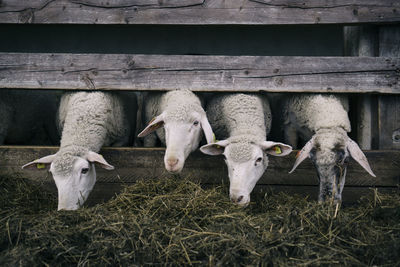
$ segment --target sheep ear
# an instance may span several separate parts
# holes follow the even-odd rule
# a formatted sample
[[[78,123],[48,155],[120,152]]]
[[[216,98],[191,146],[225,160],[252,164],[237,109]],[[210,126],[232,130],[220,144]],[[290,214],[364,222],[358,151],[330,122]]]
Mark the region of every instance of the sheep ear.
[[[208,144],[212,143],[216,140],[214,140],[215,136],[213,132],[210,124],[208,120],[206,115],[203,115],[201,121],[201,126],[204,132],[204,134]]]
[[[371,176],[376,177],[376,176],[371,169],[370,165],[369,164],[365,155],[360,148],[357,143],[352,140],[349,137],[346,143],[347,149],[349,152],[352,158],[358,162]]]
[[[144,130],[138,134],[138,137],[143,137],[153,132],[159,128],[163,127],[164,123],[164,113],[161,113],[160,115],[152,119]]]
[[[22,169],[39,170],[47,170],[49,169],[51,164],[55,157],[55,154],[53,154],[41,158],[26,164],[22,166]]]
[[[292,151],[292,147],[288,145],[282,143],[270,141],[265,141],[260,144],[261,147],[267,154],[275,156],[285,156],[291,153]]]
[[[86,158],[89,162],[93,163],[97,163],[98,164],[103,168],[107,170],[113,170],[114,168],[114,166],[110,165],[103,157],[103,156],[99,154],[92,151],[89,151],[86,156]]]
[[[308,157],[311,150],[314,146],[314,137],[312,137],[306,144],[298,153],[296,156],[296,160],[292,169],[289,173],[289,174],[293,172],[298,166],[303,161]]]
[[[227,140],[222,140],[215,143],[207,144],[208,145],[203,145],[200,149],[202,153],[210,155],[219,155],[223,153],[225,148],[230,142]]]

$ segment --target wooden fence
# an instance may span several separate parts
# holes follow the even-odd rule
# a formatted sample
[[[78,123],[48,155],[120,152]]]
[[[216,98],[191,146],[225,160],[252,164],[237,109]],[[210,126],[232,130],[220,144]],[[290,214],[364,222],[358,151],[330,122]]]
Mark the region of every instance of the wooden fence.
[[[219,91],[230,92],[312,92],[356,94],[359,98],[355,103],[355,115],[357,140],[366,153],[377,178],[371,177],[354,162],[350,163],[343,199],[351,202],[375,188],[387,192],[398,192],[400,181],[400,81],[400,1],[368,0],[363,1],[343,0],[320,1],[274,0],[119,0],[113,1],[71,0],[1,0],[0,5],[0,24],[19,24],[23,27],[29,27],[23,24],[88,24],[183,25],[225,25],[233,28],[242,25],[288,25],[293,28],[297,25],[334,24],[343,26],[345,36],[344,55],[340,57],[252,56],[247,56],[108,54],[10,53],[0,52],[0,89],[125,90],[170,90],[184,88],[199,92]],[[104,199],[118,191],[122,184],[134,183],[138,178],[162,177],[168,174],[164,171],[163,160],[164,148],[106,148],[102,152],[109,162],[117,167],[116,171],[107,172],[99,169],[97,183],[91,197],[95,200]],[[259,182],[256,191],[280,190],[310,194],[315,200],[318,190],[318,183],[314,169],[307,160],[291,175],[287,174],[294,161],[294,153],[287,158],[270,158],[270,166]],[[30,177],[41,182],[47,187],[55,188],[51,175],[41,172],[22,171],[20,167],[27,162],[56,151],[56,147],[33,147],[1,146],[0,151],[0,176]],[[224,161],[194,152],[188,159],[182,175],[189,175],[207,185],[227,183],[227,172]]]

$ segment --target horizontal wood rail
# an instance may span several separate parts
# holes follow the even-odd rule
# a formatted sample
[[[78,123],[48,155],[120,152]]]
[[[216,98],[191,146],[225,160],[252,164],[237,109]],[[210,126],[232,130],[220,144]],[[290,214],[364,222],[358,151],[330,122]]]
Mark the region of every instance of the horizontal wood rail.
[[[189,89],[193,91],[236,91],[255,92],[259,91],[280,92],[325,92],[348,93],[375,93],[400,94],[400,58],[372,57],[337,57],[247,56],[201,56],[167,55],[101,54],[0,53],[0,88],[54,89],[79,90],[158,90]]]
[[[0,5],[0,23],[68,24],[169,24],[192,25],[229,25],[236,24],[259,25],[286,25],[309,24],[343,24],[400,22],[400,2],[396,0],[365,0],[361,1],[347,0],[291,0],[231,0],[227,1],[221,0],[112,0],[108,1],[88,0],[1,0]]]
[[[90,205],[105,201],[121,191],[124,185],[131,185],[139,179],[161,179],[172,175],[165,171],[163,163],[164,148],[104,148],[101,152],[106,159],[117,168],[112,171],[106,171],[97,167],[97,182],[87,202]],[[343,193],[343,202],[348,203],[355,203],[363,196],[374,197],[374,189],[382,193],[393,193],[398,194],[400,190],[400,151],[367,151],[366,155],[377,177],[370,177],[354,160],[350,161],[346,178],[346,183]],[[282,158],[270,157],[269,167],[253,191],[253,196],[259,194],[283,192],[307,196],[312,200],[317,200],[318,190],[318,182],[314,168],[311,163],[307,160],[300,165],[293,174],[287,174],[295,160],[295,151],[291,155]],[[51,174],[45,171],[29,171],[20,169],[22,165],[35,159],[56,152],[58,147],[42,147],[0,146],[0,177],[27,178],[40,184],[43,188],[52,192],[57,195],[56,187]],[[184,171],[178,176],[188,177],[194,181],[200,182],[204,187],[211,187],[221,185],[228,186],[229,182],[225,165],[221,157],[212,157],[196,152],[191,154],[185,163]]]
[[[138,179],[153,178],[160,178],[171,175],[164,168],[163,158],[165,152],[164,148],[105,148],[100,152],[108,162],[116,167],[116,171],[108,171],[98,168],[98,182],[109,183],[132,183]],[[372,177],[354,161],[350,160],[346,178],[346,186],[365,187],[375,186],[386,187],[397,187],[400,183],[400,151],[380,151],[366,151],[365,153],[373,170],[377,177]],[[51,180],[51,175],[47,175],[46,171],[21,170],[21,166],[35,159],[57,152],[58,147],[14,146],[0,146],[0,176],[24,177],[39,181]],[[316,171],[309,160],[304,161],[293,174],[288,174],[294,163],[296,153],[292,152],[288,157],[269,157],[269,167],[258,183],[259,185],[312,186],[318,185]],[[205,184],[219,184],[223,182],[228,183],[227,171],[222,157],[213,157],[196,152],[190,155],[185,163],[184,170],[181,175],[190,177]]]

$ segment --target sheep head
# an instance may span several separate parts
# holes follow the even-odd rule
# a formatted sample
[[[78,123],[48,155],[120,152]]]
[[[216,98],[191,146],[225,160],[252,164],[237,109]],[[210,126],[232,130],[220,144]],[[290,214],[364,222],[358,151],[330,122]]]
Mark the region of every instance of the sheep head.
[[[344,131],[338,131],[326,129],[315,134],[306,144],[299,153],[292,169],[289,173],[292,173],[302,161],[309,157],[316,168],[320,187],[318,202],[331,201],[334,203],[340,203],[342,198],[342,193],[345,182],[347,167],[350,155],[355,160],[371,175],[375,177],[364,154],[356,143],[348,137]]]
[[[200,112],[193,110],[187,110],[183,112],[179,109],[173,111],[177,114],[171,114],[171,111],[167,112],[165,111],[153,119],[141,133],[139,133],[138,137],[142,137],[147,135],[162,127],[164,128],[166,151],[164,159],[165,168],[170,172],[174,173],[178,173],[182,171],[186,159],[191,152],[197,149],[202,137],[202,129],[206,137],[207,143],[211,143],[213,140],[213,132],[204,111]],[[181,115],[185,113],[185,117]]]
[[[227,140],[223,140],[215,143],[204,145],[199,149],[204,153],[210,155],[223,155],[227,166],[230,183],[230,198],[232,202],[241,206],[247,206],[250,201],[250,194],[258,181],[268,167],[268,155],[279,156],[284,156],[289,154],[292,150],[291,146],[284,144],[270,141],[252,142],[247,141],[233,142]]]
[[[81,156],[77,156],[70,153],[59,153],[43,157],[27,164],[22,167],[23,169],[44,170],[49,170],[52,174],[58,190],[58,210],[75,210],[82,206],[87,199],[94,186],[96,179],[95,163],[108,170],[114,169],[114,167],[106,162],[100,154],[90,151]]]

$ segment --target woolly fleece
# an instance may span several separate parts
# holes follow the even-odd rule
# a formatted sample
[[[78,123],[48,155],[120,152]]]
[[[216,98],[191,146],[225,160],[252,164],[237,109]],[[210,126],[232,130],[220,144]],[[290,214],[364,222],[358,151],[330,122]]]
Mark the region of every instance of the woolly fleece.
[[[125,145],[128,143],[131,128],[124,111],[124,104],[121,98],[116,94],[105,92],[78,92],[76,93],[65,93],[62,97],[58,114],[59,124],[59,129],[62,133],[61,144],[60,149],[53,163],[55,170],[63,173],[68,172],[72,168],[75,156],[83,156],[89,151],[98,152],[102,146]]]
[[[265,97],[255,95],[241,94],[225,94],[223,95],[218,95],[212,98],[207,108],[207,116],[218,139],[228,139],[232,147],[232,154],[230,155],[235,162],[243,162],[249,160],[252,154],[252,149],[250,144],[265,141],[271,125],[271,113],[268,101]]]
[[[285,124],[289,124],[291,123],[295,125],[297,130],[301,132],[305,137],[307,139],[311,138],[311,135],[322,129],[327,129],[339,127],[347,132],[351,131],[350,123],[347,112],[348,112],[348,99],[344,96],[320,94],[304,94],[300,95],[291,96],[286,103],[284,108]],[[311,132],[306,133],[308,128]]]
[[[250,135],[251,140],[255,138],[259,141],[264,141],[270,129],[271,121],[271,113],[267,99],[257,95],[237,94],[228,94],[224,95],[218,95],[211,100],[207,108],[207,115],[215,133],[219,138],[224,139],[230,138],[231,141],[240,140],[246,140],[247,137],[243,138],[239,137],[243,135],[245,136]]]
[[[195,111],[201,114],[205,114],[202,104],[198,96],[189,90],[184,89],[182,90],[175,90],[164,93],[154,93],[152,92],[147,95],[145,103],[145,121],[148,122],[155,117],[165,112],[166,120],[170,121],[185,122],[190,122],[194,119],[190,115],[191,112]],[[165,140],[164,129],[159,129],[155,131],[160,140],[165,146]]]

